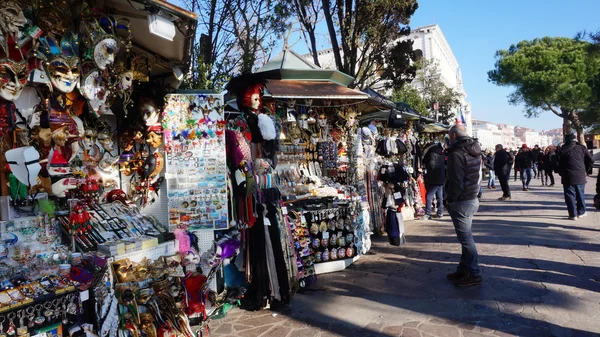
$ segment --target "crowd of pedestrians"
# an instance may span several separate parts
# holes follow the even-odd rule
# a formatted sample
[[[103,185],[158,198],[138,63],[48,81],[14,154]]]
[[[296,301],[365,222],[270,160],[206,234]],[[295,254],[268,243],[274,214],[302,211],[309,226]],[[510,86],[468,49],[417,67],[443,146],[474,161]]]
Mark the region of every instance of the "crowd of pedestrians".
[[[585,187],[587,177],[591,172],[593,160],[586,146],[577,142],[575,134],[566,134],[563,144],[556,146],[540,147],[536,144],[532,149],[525,143],[517,150],[506,149],[502,144],[496,145],[494,151],[483,152],[477,139],[469,137],[464,126],[459,124],[452,127],[449,132],[446,144],[434,143],[427,148],[423,160],[423,165],[426,190],[426,219],[442,218],[445,206],[452,220],[458,240],[462,247],[462,255],[456,271],[446,276],[458,286],[470,286],[480,284],[482,280],[479,271],[477,250],[471,231],[472,219],[479,207],[479,199],[482,193],[482,182],[484,175],[488,175],[487,188],[494,191],[498,182],[502,191],[499,201],[508,201],[512,199],[509,182],[514,169],[514,180],[521,179],[523,192],[529,191],[531,184],[539,180],[542,187],[553,187],[555,183],[555,173],[559,175],[563,190],[569,220],[575,220],[586,216]],[[599,173],[594,204],[600,207],[600,175]]]

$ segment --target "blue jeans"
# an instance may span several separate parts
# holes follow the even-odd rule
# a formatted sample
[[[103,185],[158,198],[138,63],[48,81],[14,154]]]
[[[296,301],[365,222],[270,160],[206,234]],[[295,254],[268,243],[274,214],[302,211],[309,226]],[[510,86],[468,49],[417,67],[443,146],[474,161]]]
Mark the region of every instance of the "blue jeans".
[[[523,168],[521,172],[521,177],[522,183],[524,188],[529,188],[529,185],[532,179],[532,168]]]
[[[567,206],[569,217],[575,217],[580,216],[586,213],[585,194],[585,184],[578,185],[563,185],[565,199]]]
[[[426,200],[426,215],[431,215],[432,203],[435,195],[437,202],[437,215],[442,216],[443,214],[443,193],[444,185],[427,185]]]
[[[479,201],[476,199],[472,200],[462,201],[457,201],[447,205],[447,208],[454,225],[458,240],[462,247],[462,253],[458,269],[461,270],[469,271],[472,276],[479,276],[480,272],[478,264],[478,255],[475,243],[473,238],[471,229],[473,216],[477,211],[479,207]]]
[[[490,170],[489,173],[490,174],[488,183],[487,187],[495,187],[495,174],[494,170]]]

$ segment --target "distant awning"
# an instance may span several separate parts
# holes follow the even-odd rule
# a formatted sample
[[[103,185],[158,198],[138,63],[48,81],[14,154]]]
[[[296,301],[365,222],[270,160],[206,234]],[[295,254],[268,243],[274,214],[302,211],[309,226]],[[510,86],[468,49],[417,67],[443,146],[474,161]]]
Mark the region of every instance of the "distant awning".
[[[430,124],[426,124],[423,131],[421,132],[430,133],[443,133],[448,131],[448,127],[443,125],[439,123],[428,123]]]
[[[290,80],[269,80],[266,86],[265,96],[268,97],[284,99],[299,99],[303,98],[312,99],[336,99],[365,100],[369,98],[369,95],[357,90],[351,89],[335,83],[324,81],[312,81]]]

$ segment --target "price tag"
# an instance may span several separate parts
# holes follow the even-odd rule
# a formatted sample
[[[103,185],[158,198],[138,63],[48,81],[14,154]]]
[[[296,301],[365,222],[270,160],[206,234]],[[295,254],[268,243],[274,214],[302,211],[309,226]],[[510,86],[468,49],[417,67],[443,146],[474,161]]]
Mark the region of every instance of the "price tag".
[[[282,213],[283,215],[287,215],[288,213],[287,207],[283,206],[285,207],[282,207]]]
[[[383,167],[381,169],[381,174],[385,174],[386,173],[386,169],[387,168]]]
[[[394,194],[394,199],[398,199],[402,198],[402,194],[401,192],[397,192],[395,193]]]
[[[328,240],[330,236],[329,233],[330,232],[324,232],[322,235],[323,240]]]
[[[267,226],[271,226],[271,223],[269,219],[265,217],[264,220],[264,225]]]
[[[302,215],[301,218],[301,222],[302,224],[306,224],[307,223],[306,219],[304,215]]]
[[[81,302],[84,302],[88,300],[89,298],[89,290],[85,290],[85,291],[80,292],[80,298]]]

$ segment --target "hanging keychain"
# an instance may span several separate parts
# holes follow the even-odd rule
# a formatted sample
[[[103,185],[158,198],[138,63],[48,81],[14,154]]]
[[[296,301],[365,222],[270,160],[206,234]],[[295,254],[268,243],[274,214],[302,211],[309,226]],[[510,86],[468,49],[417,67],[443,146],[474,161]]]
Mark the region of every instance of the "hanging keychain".
[[[35,307],[33,306],[31,306],[26,309],[26,310],[28,322],[28,327],[31,328],[35,326],[35,320],[34,322],[35,316]]]
[[[37,311],[37,316],[34,320],[35,324],[40,325],[44,323],[46,319],[45,318],[42,314],[41,312],[43,308],[41,304],[37,304],[35,307],[35,308]]]
[[[17,336],[24,336],[28,334],[28,329],[24,322],[25,320],[26,312],[23,310],[19,310],[17,315],[19,318],[19,326],[17,329]]]
[[[6,321],[6,317],[3,315],[1,316],[0,317],[0,337],[7,337],[7,335],[8,334],[4,333],[4,322]]]
[[[14,323],[14,319],[16,316],[17,315],[13,312],[12,312],[7,315],[9,322],[7,332],[8,335],[11,336],[15,335],[16,331],[16,328]]]

